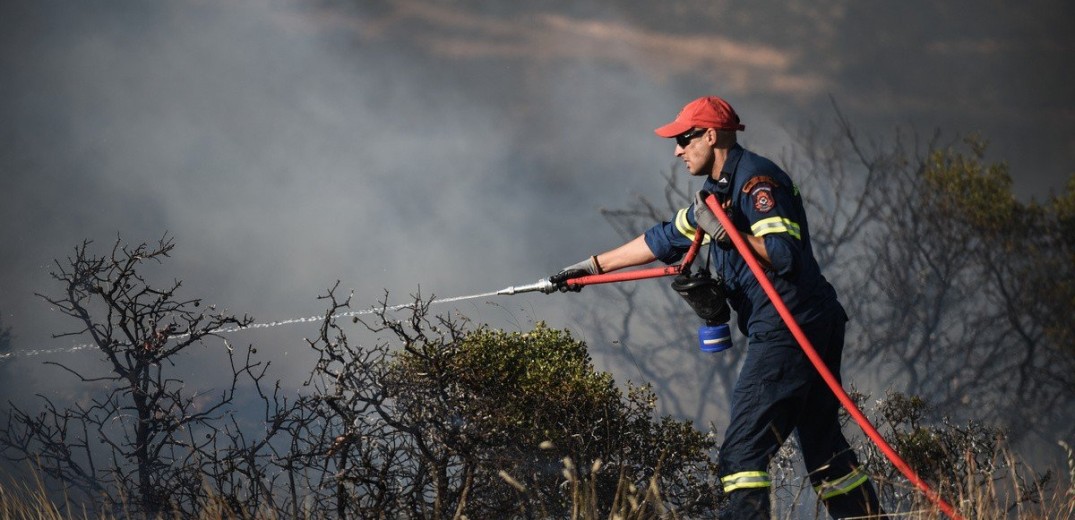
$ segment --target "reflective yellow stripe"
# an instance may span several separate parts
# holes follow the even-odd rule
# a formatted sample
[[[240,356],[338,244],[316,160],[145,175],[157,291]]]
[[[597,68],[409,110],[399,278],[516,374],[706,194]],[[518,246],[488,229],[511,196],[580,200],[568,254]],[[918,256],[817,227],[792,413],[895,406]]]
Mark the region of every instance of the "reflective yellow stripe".
[[[689,208],[685,208],[678,211],[675,220],[675,226],[677,230],[687,238],[693,240],[696,230],[697,229],[691,226],[687,218]]]
[[[698,229],[690,225],[687,216],[690,208],[685,208],[678,211],[674,223],[677,230],[689,240],[693,241],[696,233]],[[703,238],[703,244],[708,243],[709,239],[708,235]]]
[[[826,500],[839,495],[845,494],[864,484],[868,479],[868,475],[856,469],[850,473],[831,482],[824,482],[814,488],[821,499]]]
[[[740,489],[763,488],[771,485],[768,473],[763,471],[748,471],[746,472],[741,472],[722,477],[721,481],[723,485],[725,493]]]
[[[794,222],[789,219],[777,216],[779,217],[772,217],[760,220],[751,226],[751,230],[754,235],[759,237],[769,234],[783,232],[787,233],[794,238],[801,239],[800,227],[798,223]]]

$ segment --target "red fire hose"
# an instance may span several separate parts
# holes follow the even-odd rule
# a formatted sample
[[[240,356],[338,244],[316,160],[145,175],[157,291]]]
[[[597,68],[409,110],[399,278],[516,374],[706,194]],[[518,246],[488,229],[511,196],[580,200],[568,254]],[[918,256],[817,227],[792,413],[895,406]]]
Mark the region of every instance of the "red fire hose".
[[[698,252],[705,234],[699,230],[695,235],[690,247],[679,265],[623,271],[584,276],[570,279],[565,282],[570,286],[579,287],[583,286],[653,278],[677,275],[682,273],[690,267]]]
[[[964,520],[959,514],[925,482],[909,466],[886,441],[850,398],[820,357],[769,280],[750,248],[731,222],[715,197],[711,194],[705,202],[720,221],[734,245],[746,262],[773,304],[809,359],[826,383],[854,420],[892,463],[911,482],[923,492],[925,496],[952,520]],[[566,282],[572,286],[581,286],[653,278],[680,274],[689,268],[700,248],[703,233],[699,230],[680,265],[601,274],[570,279]]]
[[[855,421],[893,464],[899,470],[917,487],[924,493],[927,498],[953,520],[964,519],[926,483],[909,466],[886,441],[850,398],[820,357],[769,280],[747,243],[739,233],[721,207],[715,196],[711,195],[705,202],[719,220],[738,251],[744,259],[807,356],[827,384]]]

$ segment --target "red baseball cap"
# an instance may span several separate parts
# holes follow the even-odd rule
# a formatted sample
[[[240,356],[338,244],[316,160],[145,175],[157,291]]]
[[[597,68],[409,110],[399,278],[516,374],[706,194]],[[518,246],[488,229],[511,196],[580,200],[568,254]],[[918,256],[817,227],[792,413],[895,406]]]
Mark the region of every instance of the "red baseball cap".
[[[745,130],[745,125],[741,124],[739,117],[734,110],[724,99],[714,96],[705,96],[697,99],[687,104],[672,122],[655,129],[655,133],[660,137],[671,138],[680,135],[694,128],[714,128],[724,130]]]

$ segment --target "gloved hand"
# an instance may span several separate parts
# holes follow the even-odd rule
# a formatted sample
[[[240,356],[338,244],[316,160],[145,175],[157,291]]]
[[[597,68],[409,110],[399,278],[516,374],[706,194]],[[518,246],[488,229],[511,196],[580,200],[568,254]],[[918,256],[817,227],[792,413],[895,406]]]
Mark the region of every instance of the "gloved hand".
[[[723,247],[729,246],[731,242],[723,226],[718,219],[705,202],[710,194],[704,190],[696,193],[694,205],[694,216],[699,228],[710,236],[719,245]]]
[[[549,281],[553,283],[560,292],[565,292],[570,291],[577,292],[581,290],[581,286],[569,286],[566,282],[567,280],[590,275],[601,274],[602,270],[596,260],[596,256],[592,256],[584,260],[566,267],[556,274],[549,277]]]

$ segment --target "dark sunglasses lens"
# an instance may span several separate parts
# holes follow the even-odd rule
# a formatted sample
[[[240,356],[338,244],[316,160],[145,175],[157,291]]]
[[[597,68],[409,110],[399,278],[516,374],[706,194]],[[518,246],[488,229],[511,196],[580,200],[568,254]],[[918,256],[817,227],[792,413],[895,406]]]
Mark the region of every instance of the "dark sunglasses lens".
[[[675,137],[675,140],[678,146],[682,147],[686,147],[691,141],[695,137],[700,136],[701,131],[692,130],[692,131],[685,133]]]

